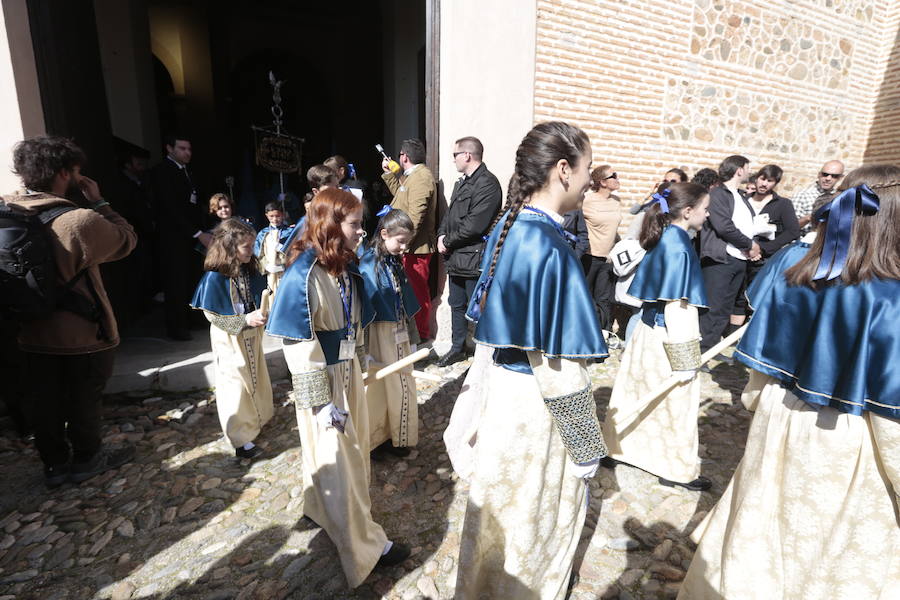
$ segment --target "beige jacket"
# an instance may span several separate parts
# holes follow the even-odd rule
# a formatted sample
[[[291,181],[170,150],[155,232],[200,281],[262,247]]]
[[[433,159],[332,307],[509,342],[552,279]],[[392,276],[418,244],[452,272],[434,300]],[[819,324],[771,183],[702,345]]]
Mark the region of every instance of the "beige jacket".
[[[622,220],[621,209],[621,202],[615,194],[604,200],[597,192],[588,192],[585,196],[582,209],[588,232],[590,247],[590,255],[597,257],[607,257],[616,240],[617,230]]]
[[[54,312],[44,319],[23,323],[19,335],[19,344],[22,350],[35,353],[69,355],[92,353],[117,346],[119,342],[117,326],[100,274],[99,265],[124,258],[133,250],[137,242],[137,236],[130,224],[112,209],[105,207],[99,212],[91,209],[81,208],[65,213],[53,220],[50,225],[50,235],[56,260],[57,276],[61,285],[75,277],[82,270],[87,268],[87,273],[72,289],[93,300],[86,279],[89,278],[99,299],[103,316],[101,323],[107,339],[102,338],[99,325],[71,312],[60,310]],[[46,209],[63,205],[77,206],[68,200],[45,193],[3,197],[7,204],[29,209]]]
[[[424,164],[420,164],[407,176],[398,177],[391,173],[385,173],[381,176],[394,197],[391,206],[407,213],[411,219],[415,228],[415,234],[409,245],[409,254],[429,254],[436,251],[436,244],[437,214],[438,210],[435,180],[431,172]]]

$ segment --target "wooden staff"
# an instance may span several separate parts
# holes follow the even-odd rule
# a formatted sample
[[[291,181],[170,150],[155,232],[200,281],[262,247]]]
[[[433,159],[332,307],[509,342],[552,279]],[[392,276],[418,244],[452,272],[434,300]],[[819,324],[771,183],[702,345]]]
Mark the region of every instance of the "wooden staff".
[[[426,348],[422,348],[402,359],[381,368],[375,374],[375,379],[380,380],[393,373],[429,355],[430,349]],[[428,376],[422,378],[434,380],[435,376],[423,373],[421,374]],[[370,373],[365,373],[364,380],[368,375]],[[440,381],[440,377],[436,380]]]
[[[677,377],[671,376],[662,382],[645,395],[635,406],[642,407],[641,412],[649,412],[653,407],[654,401],[660,398],[680,381]],[[704,353],[701,357],[699,367],[705,364],[719,353],[740,339],[743,335],[747,328],[748,324],[745,324]],[[623,422],[632,418],[636,411],[633,411],[625,417],[616,415],[617,422]]]
[[[443,381],[443,378],[437,375],[418,370],[412,370],[411,375],[415,378],[438,383]],[[371,362],[369,364],[370,368],[381,368],[385,366],[381,363]],[[363,374],[364,381],[368,376],[368,372]]]

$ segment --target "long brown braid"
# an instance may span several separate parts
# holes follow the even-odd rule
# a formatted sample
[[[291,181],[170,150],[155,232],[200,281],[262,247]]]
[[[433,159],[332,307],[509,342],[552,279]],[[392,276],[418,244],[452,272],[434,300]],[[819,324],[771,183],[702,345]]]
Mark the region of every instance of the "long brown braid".
[[[590,144],[588,136],[579,128],[561,121],[539,123],[524,137],[517,150],[514,173],[510,179],[506,203],[491,226],[492,230],[503,214],[507,216],[493,251],[486,279],[487,285],[492,281],[503,245],[510,229],[527,200],[547,184],[550,172],[560,160],[565,159],[573,166],[578,165],[585,155],[590,153]],[[485,287],[479,306],[484,309],[489,288]]]

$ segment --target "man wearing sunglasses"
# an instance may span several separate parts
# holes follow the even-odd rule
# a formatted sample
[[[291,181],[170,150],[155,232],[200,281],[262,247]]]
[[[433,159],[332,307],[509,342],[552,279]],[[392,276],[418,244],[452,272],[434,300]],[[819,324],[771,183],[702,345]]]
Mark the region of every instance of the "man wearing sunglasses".
[[[792,200],[801,229],[805,232],[810,229],[810,220],[813,207],[817,199],[823,196],[834,196],[837,186],[844,173],[844,164],[838,160],[830,160],[823,165],[818,175],[816,182],[795,195]]]

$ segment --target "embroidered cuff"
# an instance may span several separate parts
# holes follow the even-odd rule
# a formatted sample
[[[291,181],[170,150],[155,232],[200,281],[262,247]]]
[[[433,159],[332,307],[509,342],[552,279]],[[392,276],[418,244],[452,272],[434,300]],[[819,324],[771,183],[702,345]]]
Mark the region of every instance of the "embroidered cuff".
[[[552,416],[571,460],[578,464],[601,458],[607,455],[607,449],[604,442],[596,412],[596,406],[589,386],[582,390],[561,396],[543,399]]]
[[[664,349],[669,360],[672,371],[678,371],[691,370],[699,368],[701,355],[699,339],[690,341],[677,343],[663,343]]]
[[[231,335],[238,335],[247,325],[244,315],[224,316],[207,313],[207,318],[213,325]]]
[[[331,393],[327,370],[320,370],[292,375],[292,381],[294,397],[294,401],[297,408],[304,409],[325,405],[331,401]]]
[[[367,358],[368,352],[365,344],[356,346],[356,354],[357,358],[362,370],[364,371],[366,370],[365,366],[367,363]]]

